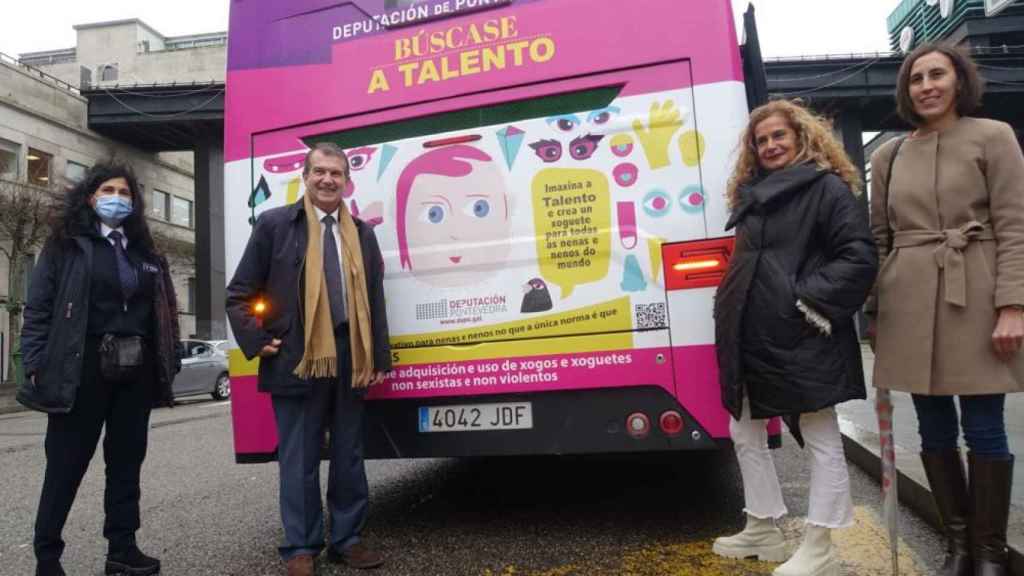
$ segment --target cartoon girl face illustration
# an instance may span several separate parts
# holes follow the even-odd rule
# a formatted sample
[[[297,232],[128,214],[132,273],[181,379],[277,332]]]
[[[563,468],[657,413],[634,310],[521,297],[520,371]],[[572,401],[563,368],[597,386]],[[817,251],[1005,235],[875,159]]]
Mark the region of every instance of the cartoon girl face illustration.
[[[430,150],[411,161],[399,176],[397,187],[397,220],[399,253],[402,267],[411,270],[417,279],[438,287],[456,287],[484,281],[502,267],[510,249],[511,228],[506,183],[496,162],[487,154],[473,146],[455,145]]]

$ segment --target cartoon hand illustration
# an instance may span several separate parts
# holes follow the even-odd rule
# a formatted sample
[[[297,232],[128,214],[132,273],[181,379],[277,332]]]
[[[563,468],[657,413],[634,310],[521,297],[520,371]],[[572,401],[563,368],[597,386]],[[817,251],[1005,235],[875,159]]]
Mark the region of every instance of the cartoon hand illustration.
[[[651,169],[658,169],[669,165],[669,146],[673,135],[682,128],[684,121],[681,111],[675,107],[675,103],[670,100],[661,104],[653,102],[650,109],[648,124],[646,128],[641,120],[637,119],[633,121],[633,128],[649,162]]]

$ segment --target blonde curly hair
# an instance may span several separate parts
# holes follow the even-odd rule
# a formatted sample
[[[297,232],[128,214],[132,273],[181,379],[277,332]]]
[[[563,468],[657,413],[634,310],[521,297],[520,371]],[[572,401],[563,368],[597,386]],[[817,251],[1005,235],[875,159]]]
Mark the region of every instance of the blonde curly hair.
[[[859,195],[862,189],[862,180],[860,173],[847,156],[842,145],[833,135],[831,121],[810,111],[797,101],[777,100],[760,106],[751,112],[748,123],[740,139],[738,159],[727,185],[727,204],[730,210],[736,207],[739,201],[739,188],[754,179],[758,175],[759,165],[755,137],[756,126],[771,116],[778,115],[785,119],[796,134],[800,149],[791,164],[812,161],[823,170],[834,172],[849,186],[855,195]]]

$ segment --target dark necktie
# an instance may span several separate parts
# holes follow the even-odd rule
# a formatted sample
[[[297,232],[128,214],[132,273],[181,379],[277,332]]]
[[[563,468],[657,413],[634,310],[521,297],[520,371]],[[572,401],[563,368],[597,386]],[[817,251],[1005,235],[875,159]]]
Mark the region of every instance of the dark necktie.
[[[323,256],[325,276],[334,327],[338,327],[347,320],[347,305],[341,271],[339,254],[333,230],[335,219],[332,215],[328,215],[323,218],[325,226],[323,238]]]
[[[125,302],[131,299],[138,286],[138,280],[135,269],[128,258],[122,242],[123,234],[117,230],[113,230],[108,234],[108,238],[113,241],[116,258],[119,279],[123,295]]]

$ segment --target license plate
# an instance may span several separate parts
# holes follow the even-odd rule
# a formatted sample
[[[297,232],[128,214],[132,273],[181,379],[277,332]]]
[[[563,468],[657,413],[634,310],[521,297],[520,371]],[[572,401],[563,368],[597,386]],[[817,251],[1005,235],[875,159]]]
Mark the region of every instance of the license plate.
[[[470,431],[532,429],[532,411],[531,402],[523,403],[502,403],[419,407],[419,433]]]

